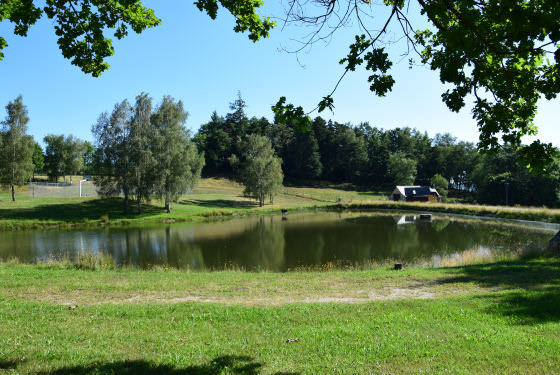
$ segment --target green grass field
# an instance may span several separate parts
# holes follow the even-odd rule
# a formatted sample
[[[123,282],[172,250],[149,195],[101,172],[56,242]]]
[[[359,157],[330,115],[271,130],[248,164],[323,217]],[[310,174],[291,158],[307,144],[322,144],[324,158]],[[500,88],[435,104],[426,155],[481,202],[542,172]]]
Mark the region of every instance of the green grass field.
[[[57,375],[76,374],[170,374],[174,375],[265,374],[548,374],[560,373],[560,258],[550,257],[457,267],[395,271],[389,269],[296,271],[284,273],[227,271],[217,272],[193,272],[162,268],[152,270],[116,269],[110,259],[88,268],[88,262],[27,265],[14,262],[0,263],[0,373]],[[17,192],[17,202],[11,202],[7,193],[0,194],[0,229],[31,227],[152,223],[171,220],[198,220],[216,216],[256,214],[285,209],[386,209],[440,211],[560,222],[560,210],[439,204],[407,204],[388,202],[382,194],[331,188],[284,188],[273,204],[261,208],[242,196],[242,187],[227,180],[203,179],[194,194],[183,196],[168,215],[158,201],[146,206],[143,215],[122,213],[122,199],[74,198],[30,198],[25,190]]]
[[[553,222],[560,222],[560,209],[487,206],[459,204],[431,203],[404,203],[387,201],[387,195],[379,192],[361,192],[335,188],[285,187],[275,198],[274,203],[259,207],[254,200],[243,197],[243,186],[231,181],[222,179],[202,179],[193,194],[182,196],[177,203],[173,204],[171,214],[166,213],[161,202],[154,200],[149,204],[145,204],[142,215],[135,214],[135,205],[131,203],[131,213],[124,214],[122,198],[74,197],[50,197],[32,198],[25,188],[17,192],[16,202],[12,202],[8,191],[0,192],[0,230],[12,229],[99,225],[114,225],[139,224],[172,221],[199,220],[216,216],[229,216],[278,212],[282,208],[294,210],[321,208],[360,210],[391,209],[442,212]]]
[[[214,273],[167,270],[98,269],[91,271],[58,264],[42,265],[0,264],[0,373],[13,374],[402,374],[552,374],[560,372],[560,258],[540,258],[457,268],[392,270],[269,273],[221,272]]]

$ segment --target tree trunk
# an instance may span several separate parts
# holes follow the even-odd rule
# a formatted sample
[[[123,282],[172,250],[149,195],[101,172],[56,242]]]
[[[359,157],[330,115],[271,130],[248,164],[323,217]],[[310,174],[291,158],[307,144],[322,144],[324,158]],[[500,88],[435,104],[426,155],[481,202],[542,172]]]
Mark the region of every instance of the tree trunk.
[[[11,191],[12,197],[12,201],[15,202],[15,194],[14,185],[11,185]]]
[[[141,199],[140,195],[137,199],[137,208],[138,214],[141,214],[142,212]]]
[[[126,213],[130,212],[129,211],[129,200],[128,193],[126,190],[124,193],[125,212]]]
[[[170,213],[171,212],[170,207],[170,199],[168,194],[166,194],[165,201],[165,206],[167,213]]]

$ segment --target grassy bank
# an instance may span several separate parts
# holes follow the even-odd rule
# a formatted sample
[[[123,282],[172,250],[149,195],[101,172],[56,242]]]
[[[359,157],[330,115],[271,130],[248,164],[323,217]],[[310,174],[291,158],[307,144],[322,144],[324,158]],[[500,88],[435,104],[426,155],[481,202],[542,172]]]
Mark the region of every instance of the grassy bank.
[[[274,273],[150,271],[102,269],[87,271],[59,265],[0,264],[0,372],[12,374],[231,374],[438,374],[543,374],[560,372],[560,341],[560,258],[541,258],[455,268],[433,269],[306,272]]]
[[[163,208],[163,203],[156,200],[144,205],[143,214],[132,213],[124,214],[122,198],[103,199],[95,197],[31,197],[25,189],[18,191],[16,203],[12,202],[9,192],[0,193],[0,230],[34,228],[140,224],[173,221],[202,220],[213,217],[247,215],[277,212],[281,209],[300,210],[322,208],[359,210],[378,209],[392,209],[440,212],[551,222],[560,222],[560,209],[507,207],[453,204],[429,203],[404,203],[387,201],[386,195],[378,192],[362,192],[333,188],[287,187],[282,190],[272,203],[259,208],[256,202],[243,196],[243,186],[227,180],[213,179],[203,179],[193,194],[183,196],[172,208],[172,212],[168,215]],[[134,204],[131,211],[135,211]]]
[[[329,188],[284,188],[275,198],[274,203],[259,207],[256,202],[243,196],[243,186],[228,180],[218,179],[202,179],[193,194],[186,195],[180,198],[178,202],[172,205],[172,211],[169,215],[163,208],[163,203],[156,199],[149,203],[143,205],[143,213],[139,215],[135,211],[135,205],[131,203],[131,213],[125,215],[123,198],[114,198],[104,199],[96,197],[31,197],[25,188],[17,192],[16,202],[12,202],[9,192],[0,193],[0,230],[58,227],[141,224],[170,221],[202,220],[215,217],[246,215],[277,212],[282,208],[294,210],[317,208],[340,201],[349,202],[360,201],[364,199],[383,199],[382,195],[374,193],[362,193]]]
[[[437,213],[446,213],[510,219],[537,221],[555,223],[560,223],[560,209],[556,209],[532,207],[489,206],[484,205],[437,203],[403,202],[383,201],[364,201],[360,202],[353,202],[328,205],[330,209],[361,210],[390,209],[394,210],[427,211]]]

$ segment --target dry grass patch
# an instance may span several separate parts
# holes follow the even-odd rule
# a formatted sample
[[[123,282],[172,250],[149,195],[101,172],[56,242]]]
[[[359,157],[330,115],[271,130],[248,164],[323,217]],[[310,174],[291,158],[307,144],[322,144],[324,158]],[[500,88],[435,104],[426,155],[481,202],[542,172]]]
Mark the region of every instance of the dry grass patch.
[[[442,282],[448,275],[435,282],[435,274],[414,270],[401,272],[384,270],[269,273],[248,273],[231,271],[208,273],[201,272],[161,271],[115,271],[109,270],[83,271],[54,266],[1,265],[0,278],[6,287],[0,288],[0,296],[5,298],[48,302],[60,305],[81,305],[161,303],[202,302],[235,305],[264,306],[297,303],[362,303],[381,300],[440,298],[461,295],[471,295],[490,291],[496,289],[470,283],[456,284]],[[41,277],[36,280],[25,276],[29,273],[39,273]]]

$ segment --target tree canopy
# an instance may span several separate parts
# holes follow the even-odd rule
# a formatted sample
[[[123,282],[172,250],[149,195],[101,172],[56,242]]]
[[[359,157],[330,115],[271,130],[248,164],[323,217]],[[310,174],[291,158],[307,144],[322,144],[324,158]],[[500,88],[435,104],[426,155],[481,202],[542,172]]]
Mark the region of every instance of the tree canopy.
[[[169,213],[171,209],[170,205],[172,200],[176,202],[181,194],[193,190],[200,177],[201,171],[204,165],[204,156],[198,153],[196,146],[190,140],[190,132],[183,126],[189,114],[184,109],[181,101],[175,102],[170,96],[165,96],[159,106],[152,115],[151,121],[157,133],[154,146],[157,165],[156,182],[156,193],[165,200],[165,210]]]
[[[32,156],[32,160],[34,168],[33,173],[35,173],[42,172],[44,168],[44,158],[43,151],[40,145],[36,142],[34,142],[34,147]]]
[[[448,190],[449,182],[440,174],[436,174],[430,179],[430,183],[434,186],[440,195],[440,196],[445,198],[448,194]]]
[[[269,139],[263,136],[254,134],[248,136],[244,146],[244,159],[242,177],[245,187],[244,194],[249,197],[256,199],[261,207],[263,206],[266,198],[270,198],[271,203],[279,188],[282,186],[283,176],[281,165],[281,159],[276,156]]]
[[[466,105],[467,100],[472,100],[472,115],[479,128],[479,149],[495,152],[503,143],[514,145],[519,159],[534,172],[549,172],[557,151],[552,145],[535,141],[529,145],[522,145],[522,138],[527,135],[536,135],[537,128],[533,121],[537,111],[537,101],[541,98],[554,99],[560,91],[560,3],[555,0],[512,0],[505,3],[499,0],[416,0],[417,6],[429,27],[423,30],[413,24],[411,14],[416,7],[403,0],[385,0],[384,5],[389,8],[387,14],[367,1],[354,1],[348,0],[328,1],[314,0],[309,3],[298,0],[291,0],[286,20],[311,26],[312,30],[303,41],[305,46],[330,38],[337,29],[353,21],[358,23],[363,33],[356,36],[346,56],[339,61],[345,66],[345,71],[329,94],[320,101],[317,107],[319,111],[334,108],[333,95],[344,76],[362,65],[369,74],[370,90],[380,96],[386,95],[396,82],[390,71],[394,60],[401,59],[401,55],[390,57],[386,46],[401,38],[408,44],[404,54],[409,55],[411,64],[420,61],[439,73],[440,80],[449,87],[442,95],[442,100],[451,111],[457,112]],[[291,109],[284,106],[287,114]]]
[[[150,200],[153,193],[165,199],[166,211],[171,212],[170,202],[177,200],[180,194],[193,189],[199,178],[204,162],[204,157],[198,153],[196,147],[190,140],[190,135],[184,124],[188,115],[181,101],[176,101],[171,97],[165,96],[158,108],[152,109],[152,98],[145,92],[137,96],[134,108],[126,100],[116,104],[111,114],[106,112],[101,114],[92,129],[96,139],[96,166],[99,170],[99,174],[93,178],[100,194],[105,196],[124,195],[125,212],[129,211],[129,197],[136,197],[137,212],[142,213],[142,202]]]
[[[82,170],[84,166],[84,154],[86,149],[83,141],[71,135],[67,136],[50,134],[44,137],[44,141],[46,145],[44,161],[44,166],[48,176],[51,180],[56,182],[59,176],[63,176],[66,182],[66,176],[70,176],[70,183],[72,183],[72,176]]]
[[[387,165],[388,169],[388,173],[393,180],[395,185],[412,185],[416,178],[417,168],[417,164],[415,160],[408,158],[402,153],[390,154]]]
[[[146,29],[160,25],[161,21],[150,8],[144,6],[140,0],[72,0],[68,1],[54,0],[46,0],[44,5],[38,6],[31,0],[0,0],[0,21],[8,21],[14,24],[14,35],[27,36],[28,30],[41,18],[46,16],[53,21],[53,26],[58,39],[58,44],[63,56],[68,59],[85,73],[97,77],[109,68],[106,58],[114,54],[112,40],[107,36],[111,33],[114,38],[121,39],[128,35],[130,29],[139,34]],[[198,0],[194,3],[199,10],[207,13],[212,19],[216,18],[220,5],[228,10],[236,19],[234,32],[248,32],[250,40],[255,41],[267,36],[274,22],[267,18],[261,19],[255,11],[263,4],[261,0]],[[6,40],[0,36],[0,60],[4,57],[2,51],[7,45]]]
[[[411,57],[411,65],[418,60],[439,73],[440,81],[450,87],[442,95],[442,100],[451,111],[458,111],[465,106],[467,100],[472,100],[472,114],[480,129],[479,147],[484,150],[496,151],[502,142],[515,146],[518,157],[532,171],[548,171],[557,151],[552,145],[535,141],[529,145],[521,145],[522,136],[537,134],[534,119],[539,98],[554,99],[560,91],[560,3],[556,0],[511,0],[505,3],[501,0],[416,0],[414,6],[403,0],[383,0],[385,9],[371,5],[369,0],[358,1],[350,0],[289,0],[286,13],[278,16],[286,22],[312,26],[311,33],[306,27],[303,48],[317,41],[329,39],[339,27],[355,22],[363,32],[356,36],[346,56],[339,61],[345,66],[345,72],[333,88],[318,104],[319,111],[334,108],[333,94],[345,74],[362,66],[370,73],[368,79],[371,91],[380,96],[386,95],[396,82],[391,73],[392,59],[402,59],[401,54],[391,58],[386,49],[387,44],[400,39],[407,41],[407,52]],[[47,0],[41,7],[28,0],[0,0],[0,20],[14,23],[14,34],[26,36],[29,28],[45,15],[52,20],[62,54],[86,73],[98,76],[109,67],[105,59],[114,53],[111,39],[105,35],[111,32],[116,39],[124,38],[131,29],[137,33],[160,24],[161,20],[138,0],[73,0],[69,1]],[[196,0],[195,6],[215,20],[220,5],[236,18],[234,32],[247,32],[252,42],[268,36],[275,23],[256,14],[263,0]],[[284,114],[292,117],[292,122],[298,123],[304,113],[283,103],[278,106]],[[417,7],[429,26],[423,30],[413,24],[412,13]],[[0,58],[7,41],[0,37]],[[386,35],[395,35],[392,40]]]

